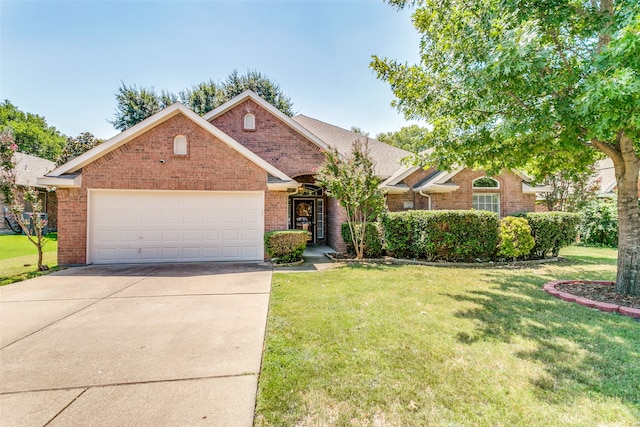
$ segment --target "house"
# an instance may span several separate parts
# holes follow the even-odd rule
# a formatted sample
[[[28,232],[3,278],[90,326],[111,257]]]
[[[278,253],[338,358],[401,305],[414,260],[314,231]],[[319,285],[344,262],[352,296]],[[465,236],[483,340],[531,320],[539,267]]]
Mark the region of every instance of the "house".
[[[42,203],[42,211],[48,215],[48,225],[49,231],[55,231],[57,227],[57,199],[55,191],[48,191],[47,186],[38,183],[37,179],[55,168],[55,163],[49,160],[26,154],[17,152],[13,154],[13,162],[15,165],[16,183],[19,188],[29,186],[33,187],[37,189]],[[4,201],[0,198],[0,209],[3,215],[2,223],[0,225],[0,230],[6,230],[19,231],[20,229],[8,207],[4,205]],[[28,202],[24,202],[24,212],[32,212],[32,205]]]
[[[252,92],[247,91],[201,117],[178,102],[39,178],[40,185],[56,186],[58,190],[59,264],[191,261],[244,261],[265,259],[263,237],[266,231],[295,228],[308,230],[311,244],[325,244],[344,251],[340,228],[346,217],[344,210],[315,183],[314,174],[325,158],[323,152],[333,146],[343,153],[350,152],[353,141],[362,136],[305,116],[288,117]],[[464,169],[448,172],[405,167],[400,161],[410,153],[369,138],[368,143],[391,210],[422,209],[489,209],[504,215],[515,212],[534,210],[536,188],[523,176],[507,172],[490,179],[481,172]]]
[[[603,198],[611,198],[616,197],[617,183],[613,161],[612,159],[607,157],[608,158],[597,161],[595,167],[599,185],[598,197]],[[638,185],[638,197],[640,197],[640,179]]]

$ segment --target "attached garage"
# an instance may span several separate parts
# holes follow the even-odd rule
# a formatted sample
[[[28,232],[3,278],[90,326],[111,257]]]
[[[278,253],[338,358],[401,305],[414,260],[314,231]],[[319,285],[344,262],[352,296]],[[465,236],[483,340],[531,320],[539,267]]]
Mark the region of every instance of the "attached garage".
[[[263,259],[264,249],[263,241],[264,225],[264,192],[177,191],[109,190],[89,190],[87,263],[143,263],[166,262],[221,261],[258,261]]]

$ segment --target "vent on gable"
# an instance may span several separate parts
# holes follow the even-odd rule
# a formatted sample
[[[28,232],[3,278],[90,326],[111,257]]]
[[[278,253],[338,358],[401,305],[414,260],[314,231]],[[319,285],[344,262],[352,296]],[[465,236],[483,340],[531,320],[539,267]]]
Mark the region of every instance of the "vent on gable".
[[[173,146],[173,154],[176,155],[187,155],[187,140],[185,136],[183,135],[178,135],[174,137]]]
[[[256,126],[255,120],[255,116],[251,113],[246,113],[244,117],[244,130],[255,130]]]

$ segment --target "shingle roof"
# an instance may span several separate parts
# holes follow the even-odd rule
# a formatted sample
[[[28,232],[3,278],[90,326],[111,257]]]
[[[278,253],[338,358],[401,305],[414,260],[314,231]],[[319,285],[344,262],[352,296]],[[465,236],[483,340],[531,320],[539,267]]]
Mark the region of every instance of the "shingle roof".
[[[16,184],[23,186],[29,186],[42,187],[37,184],[37,178],[42,176],[54,169],[55,169],[55,163],[49,160],[22,153],[14,153],[13,160],[15,164],[16,174]]]
[[[324,122],[302,115],[298,115],[291,118],[296,122],[318,137],[328,145],[335,147],[341,154],[348,155],[351,151],[353,142],[359,139],[367,141],[371,157],[375,164],[376,173],[383,179],[386,179],[403,166],[400,160],[412,154],[407,151],[359,134]]]

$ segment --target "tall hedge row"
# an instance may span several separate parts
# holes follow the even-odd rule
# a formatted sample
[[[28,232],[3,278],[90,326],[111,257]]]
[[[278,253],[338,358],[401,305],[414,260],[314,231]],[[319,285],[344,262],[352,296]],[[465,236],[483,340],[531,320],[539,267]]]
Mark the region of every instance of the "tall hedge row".
[[[549,255],[557,256],[560,248],[575,243],[580,216],[576,214],[560,212],[538,213],[524,213],[516,216],[525,218],[528,225],[506,219],[500,220],[495,213],[472,210],[454,210],[432,211],[415,210],[411,211],[387,213],[382,220],[382,226],[384,245],[388,255],[400,258],[434,261],[438,260],[472,262],[478,260],[490,260],[502,257],[512,258],[517,257],[542,258]],[[521,234],[529,230],[534,241],[533,249],[529,252],[530,240]],[[382,242],[369,243],[376,250],[382,246]],[[368,233],[368,239],[373,238],[375,233]]]
[[[496,214],[484,211],[468,211],[456,210],[426,211],[416,210],[412,211],[390,213],[383,218],[383,225],[386,247],[389,254],[401,258],[413,258],[429,260],[464,261],[473,261],[477,259],[490,259],[494,256],[499,239],[499,220]]]

